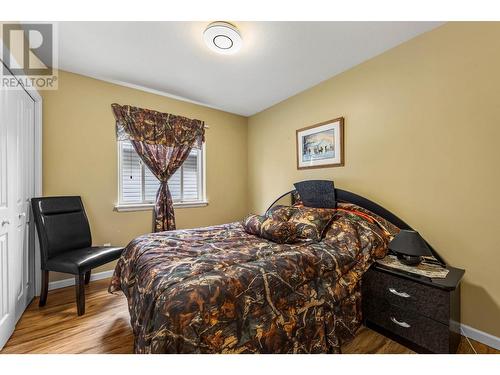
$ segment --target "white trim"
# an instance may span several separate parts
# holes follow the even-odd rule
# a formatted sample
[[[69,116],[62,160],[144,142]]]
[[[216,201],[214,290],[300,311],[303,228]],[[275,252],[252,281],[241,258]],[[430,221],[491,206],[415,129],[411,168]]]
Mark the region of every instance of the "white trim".
[[[143,211],[148,210],[152,210],[154,207],[154,203],[147,203],[143,204],[117,204],[114,206],[114,210],[120,212]],[[174,208],[186,208],[199,207],[203,207],[208,206],[209,202],[205,200],[201,200],[203,201],[183,202],[174,203]]]
[[[150,210],[154,208],[154,202],[146,203],[121,203],[122,191],[122,148],[120,144],[121,140],[116,142],[117,147],[118,183],[118,196],[117,201],[119,202],[114,205],[114,211],[123,212]],[[198,166],[202,168],[200,175],[202,186],[201,184],[200,199],[195,201],[181,201],[173,203],[174,208],[180,208],[203,207],[208,205],[208,202],[206,192],[207,183],[206,178],[206,142],[203,142],[198,163]],[[144,178],[144,173],[142,175]],[[182,177],[181,182],[182,184]]]
[[[49,282],[48,291],[62,288],[75,285],[75,281],[74,277],[72,278],[71,278],[60,280]],[[112,277],[114,270],[110,270],[106,271],[103,271],[98,273],[92,274],[91,275],[90,281],[92,281],[104,279]]]
[[[202,146],[202,151],[201,155],[202,161],[201,167],[202,165],[202,184],[201,201],[206,202],[208,206],[207,191],[207,171],[206,154],[207,156],[206,149],[206,142],[204,142]],[[175,208],[175,203],[174,206]]]
[[[461,333],[465,336],[475,340],[491,347],[495,349],[500,350],[500,338],[488,333],[481,331],[477,329],[461,323]]]

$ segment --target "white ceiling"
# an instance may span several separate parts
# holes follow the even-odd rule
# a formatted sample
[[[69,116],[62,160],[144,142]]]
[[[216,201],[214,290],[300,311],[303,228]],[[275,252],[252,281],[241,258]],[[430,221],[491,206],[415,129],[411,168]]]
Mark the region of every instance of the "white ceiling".
[[[440,22],[234,22],[242,33],[243,47],[236,55],[219,55],[211,51],[203,44],[202,33],[208,22],[60,22],[58,26],[59,46],[59,69],[88,76],[140,86],[230,112],[248,116],[261,111],[320,82],[352,67],[403,42],[440,25]]]

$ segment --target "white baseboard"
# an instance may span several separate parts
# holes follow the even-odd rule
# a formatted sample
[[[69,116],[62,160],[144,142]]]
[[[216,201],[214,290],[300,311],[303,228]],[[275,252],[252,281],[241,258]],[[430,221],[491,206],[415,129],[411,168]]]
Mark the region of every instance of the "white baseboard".
[[[464,324],[461,324],[461,331],[463,335],[489,346],[495,349],[500,350],[500,338],[485,332],[479,330]]]
[[[52,290],[66,287],[75,285],[75,279],[74,277],[66,279],[49,282],[49,286],[48,287],[49,291]],[[105,271],[97,273],[92,273],[90,279],[91,281],[103,279],[112,277],[114,271],[112,270],[107,270],[109,271]]]

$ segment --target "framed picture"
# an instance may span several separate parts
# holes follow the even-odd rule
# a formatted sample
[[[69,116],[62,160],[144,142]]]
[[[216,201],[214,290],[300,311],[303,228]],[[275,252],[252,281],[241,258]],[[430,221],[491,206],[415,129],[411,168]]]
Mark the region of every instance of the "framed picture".
[[[340,118],[335,119],[310,126],[296,131],[297,158],[297,169],[335,167],[344,165],[344,143],[343,138],[344,128],[344,120],[341,116]]]

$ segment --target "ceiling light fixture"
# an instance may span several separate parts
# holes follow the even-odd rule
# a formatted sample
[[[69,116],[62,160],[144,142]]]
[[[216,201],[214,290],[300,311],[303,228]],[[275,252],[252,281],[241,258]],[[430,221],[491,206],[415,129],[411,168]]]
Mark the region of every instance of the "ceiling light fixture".
[[[243,41],[237,27],[227,22],[218,21],[209,24],[204,31],[203,36],[206,45],[212,50],[220,54],[235,54],[241,47]]]

